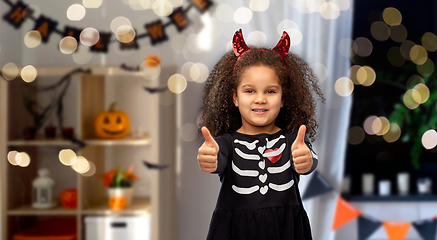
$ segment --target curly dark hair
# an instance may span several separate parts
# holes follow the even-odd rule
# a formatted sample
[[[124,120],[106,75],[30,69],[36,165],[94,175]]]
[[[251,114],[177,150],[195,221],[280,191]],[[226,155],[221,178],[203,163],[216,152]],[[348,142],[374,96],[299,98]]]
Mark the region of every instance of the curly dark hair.
[[[317,78],[306,62],[295,54],[290,53],[282,60],[279,54],[273,51],[251,46],[251,50],[238,59],[237,65],[235,66],[237,59],[233,51],[227,52],[218,62],[214,67],[207,80],[204,89],[203,102],[200,111],[201,111],[200,126],[206,126],[210,131],[213,137],[238,130],[242,125],[241,116],[239,110],[234,104],[233,99],[233,95],[236,91],[241,75],[247,67],[263,65],[269,67],[275,71],[279,79],[282,89],[282,97],[284,104],[276,118],[275,125],[280,128],[293,130],[297,130],[301,124],[307,125],[307,137],[313,141],[316,139],[316,130],[318,126],[315,113],[316,111],[316,104],[315,97],[324,102],[325,100],[319,87]]]

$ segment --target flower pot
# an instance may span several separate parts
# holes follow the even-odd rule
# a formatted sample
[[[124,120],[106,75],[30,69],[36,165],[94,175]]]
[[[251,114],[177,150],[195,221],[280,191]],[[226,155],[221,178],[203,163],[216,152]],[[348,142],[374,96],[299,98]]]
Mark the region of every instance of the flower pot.
[[[131,188],[107,188],[108,198],[110,199],[114,197],[122,197],[126,199],[126,206],[128,206],[131,204],[133,195],[133,187],[129,187]]]

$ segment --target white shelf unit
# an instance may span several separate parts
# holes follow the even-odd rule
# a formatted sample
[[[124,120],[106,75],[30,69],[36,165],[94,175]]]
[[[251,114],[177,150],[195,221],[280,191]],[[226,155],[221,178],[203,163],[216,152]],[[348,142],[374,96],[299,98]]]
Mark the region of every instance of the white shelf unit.
[[[25,225],[47,217],[69,217],[77,219],[77,240],[84,239],[84,218],[89,215],[151,215],[151,239],[176,239],[176,189],[175,177],[176,141],[176,109],[175,96],[170,93],[162,94],[150,93],[143,90],[143,86],[154,87],[162,86],[175,71],[174,67],[163,68],[159,80],[146,80],[137,72],[130,72],[111,67],[105,68],[91,68],[91,74],[77,74],[72,76],[70,85],[64,99],[64,126],[74,126],[75,137],[87,145],[82,149],[76,144],[58,137],[54,139],[45,139],[40,132],[33,140],[22,140],[21,133],[23,128],[32,124],[31,115],[25,110],[20,90],[26,83],[18,79],[7,82],[0,80],[0,208],[0,239],[12,239],[13,234],[25,229]],[[61,189],[74,188],[78,189],[78,207],[74,209],[66,209],[59,205],[52,209],[35,209],[31,207],[31,182],[36,177],[38,168],[48,166],[55,181],[54,197],[58,197]],[[127,169],[134,162],[134,174],[140,175],[140,180],[134,184],[135,193],[132,204],[121,211],[112,211],[107,204],[106,192],[99,176],[111,169],[119,167]],[[119,140],[99,140],[94,134],[92,122],[95,114],[102,110],[106,110],[113,101],[117,102],[116,109],[125,111],[129,116],[132,127],[144,129],[145,137],[135,138],[130,136]],[[92,177],[85,177],[59,162],[57,154],[62,148],[72,148],[78,156],[83,156],[96,165],[97,172]],[[38,78],[33,84],[34,86],[51,84],[73,69],[67,68],[37,68]],[[31,164],[24,168],[11,165],[7,159],[7,153],[12,150],[25,151],[31,156]],[[164,171],[148,169],[143,165],[142,159],[153,163],[169,165]],[[47,101],[46,96],[34,96],[38,102]],[[172,101],[164,100],[162,98],[172,98]]]

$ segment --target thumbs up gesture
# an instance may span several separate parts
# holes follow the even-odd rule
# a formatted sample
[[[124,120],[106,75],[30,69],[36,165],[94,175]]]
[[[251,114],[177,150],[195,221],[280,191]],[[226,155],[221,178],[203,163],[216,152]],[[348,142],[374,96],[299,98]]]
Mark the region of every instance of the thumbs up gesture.
[[[306,127],[305,125],[301,125],[298,131],[298,134],[295,140],[292,145],[291,149],[291,153],[293,160],[295,169],[297,173],[302,174],[308,172],[311,168],[313,163],[312,159],[312,155],[309,148],[308,147],[305,143],[304,141],[304,137],[306,132]]]
[[[199,163],[200,168],[204,171],[210,173],[216,171],[217,167],[217,161],[219,149],[219,147],[217,143],[212,136],[209,131],[206,127],[202,127],[201,131],[205,139],[205,141],[199,149],[197,158]]]

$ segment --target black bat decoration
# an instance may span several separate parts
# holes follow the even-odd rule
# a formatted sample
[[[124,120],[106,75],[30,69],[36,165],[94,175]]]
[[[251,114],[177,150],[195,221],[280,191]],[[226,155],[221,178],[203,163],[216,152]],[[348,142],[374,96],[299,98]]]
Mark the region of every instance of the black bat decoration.
[[[160,165],[148,162],[148,161],[143,160],[144,165],[149,169],[159,170],[163,170],[167,168],[169,166],[167,165]]]
[[[143,87],[147,92],[152,93],[158,93],[163,92],[168,89],[166,85],[165,87],[159,87],[155,88],[147,87]]]

